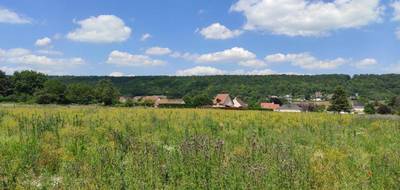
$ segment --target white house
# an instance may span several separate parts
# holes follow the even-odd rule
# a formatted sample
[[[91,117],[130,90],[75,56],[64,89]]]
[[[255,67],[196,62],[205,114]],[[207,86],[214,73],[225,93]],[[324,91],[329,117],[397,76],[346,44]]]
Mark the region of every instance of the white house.
[[[248,104],[247,104],[240,99],[239,97],[235,97],[233,101],[234,105],[233,107],[238,108],[248,108]]]
[[[231,98],[229,94],[219,94],[214,98],[213,103],[213,107],[217,108],[232,107],[234,106],[234,103]]]
[[[286,104],[288,105],[284,105],[277,109],[275,110],[278,112],[288,112],[297,113],[302,112],[302,109],[298,106],[294,104]]]

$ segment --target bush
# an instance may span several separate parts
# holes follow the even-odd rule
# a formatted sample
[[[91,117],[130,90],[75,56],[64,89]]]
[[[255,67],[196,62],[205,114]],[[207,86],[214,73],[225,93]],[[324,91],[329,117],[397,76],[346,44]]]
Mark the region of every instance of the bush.
[[[379,114],[392,114],[393,112],[392,110],[389,106],[382,104],[378,107],[377,112]]]
[[[364,112],[367,114],[376,114],[376,110],[374,104],[367,104],[364,109]]]

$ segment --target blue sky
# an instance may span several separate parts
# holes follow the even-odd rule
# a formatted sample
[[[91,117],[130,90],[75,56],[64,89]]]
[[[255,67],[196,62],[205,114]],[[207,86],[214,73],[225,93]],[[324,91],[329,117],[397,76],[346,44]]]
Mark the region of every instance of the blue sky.
[[[349,74],[372,73],[400,73],[400,1],[384,0],[332,0],[328,1],[292,0],[222,0],[214,1],[154,0],[138,1],[126,0],[112,1],[90,0],[81,1],[73,0],[1,0],[0,5],[0,69],[10,74],[17,70],[32,69],[52,75],[110,75],[114,76],[165,75],[213,75],[228,74],[255,75],[280,74],[317,74],[340,73]]]

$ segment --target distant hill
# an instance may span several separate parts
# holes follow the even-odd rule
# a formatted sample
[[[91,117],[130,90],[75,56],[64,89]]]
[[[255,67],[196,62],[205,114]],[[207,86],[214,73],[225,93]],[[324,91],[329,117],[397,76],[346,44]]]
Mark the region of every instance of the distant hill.
[[[313,95],[316,91],[320,91],[326,94],[332,93],[336,86],[341,85],[345,87],[349,93],[353,94],[357,93],[361,96],[370,99],[376,99],[380,100],[389,98],[395,95],[400,95],[400,74],[374,75],[356,75],[352,77],[348,75],[331,74],[333,75],[281,75],[259,76],[190,76],[186,77],[168,76],[151,76],[129,77],[115,77],[77,76],[55,76],[51,77],[66,83],[74,83],[79,82],[93,84],[102,79],[107,78],[113,82],[123,95],[139,96],[140,95],[166,95],[170,97],[182,97],[186,95],[194,95],[200,93],[205,93],[211,97],[217,93],[224,91],[228,92],[234,96],[240,96],[249,101],[258,101],[263,99],[268,95],[284,95],[289,94],[295,96]]]

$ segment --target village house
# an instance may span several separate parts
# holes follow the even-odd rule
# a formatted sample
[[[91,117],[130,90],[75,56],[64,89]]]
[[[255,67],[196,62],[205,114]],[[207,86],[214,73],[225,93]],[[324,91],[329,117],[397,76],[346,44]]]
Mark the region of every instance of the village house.
[[[364,114],[365,112],[365,108],[363,104],[359,102],[355,101],[353,103],[353,113],[358,114]]]
[[[164,107],[184,107],[185,105],[185,101],[182,99],[166,99],[162,98],[164,99],[159,99],[155,102],[154,106],[157,108]]]
[[[288,105],[284,105],[277,109],[276,111],[279,112],[288,112],[297,113],[302,112],[302,110],[298,105],[294,104],[286,104]]]
[[[238,108],[248,108],[248,104],[247,104],[240,99],[239,97],[235,97],[233,101],[234,104],[233,107]]]
[[[315,94],[313,100],[314,101],[323,101],[323,93],[319,91],[315,92]]]
[[[150,96],[136,96],[134,99],[138,101],[144,101],[155,102],[161,99],[167,99],[167,96],[159,95],[154,95]]]
[[[280,105],[278,104],[273,103],[269,103],[263,102],[265,103],[261,103],[260,105],[262,109],[266,109],[274,111],[280,108]]]
[[[233,107],[234,105],[234,104],[229,94],[223,93],[224,94],[219,94],[214,98],[213,102],[213,106],[214,108],[218,108]]]
[[[119,98],[119,102],[124,103],[125,103],[129,100],[133,100],[133,97],[127,96],[120,96]]]

